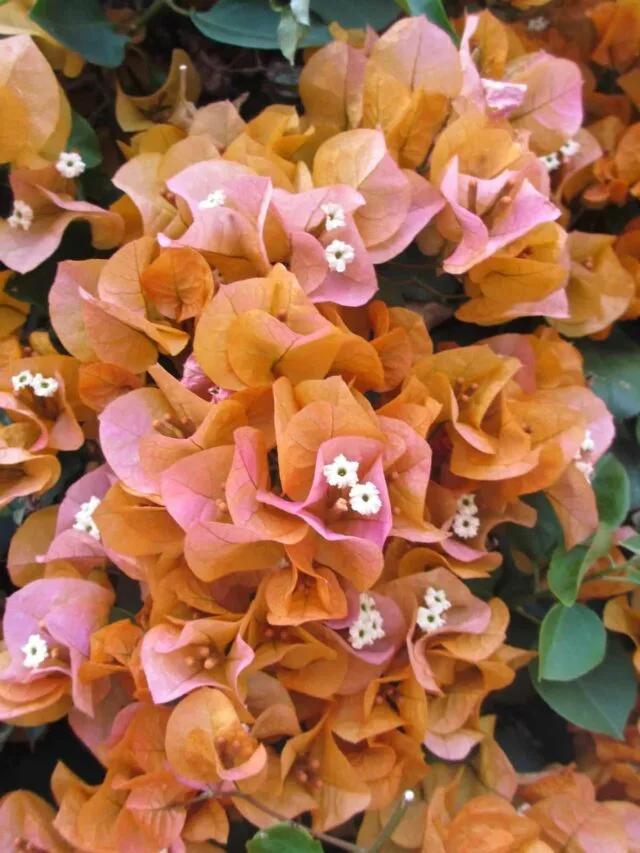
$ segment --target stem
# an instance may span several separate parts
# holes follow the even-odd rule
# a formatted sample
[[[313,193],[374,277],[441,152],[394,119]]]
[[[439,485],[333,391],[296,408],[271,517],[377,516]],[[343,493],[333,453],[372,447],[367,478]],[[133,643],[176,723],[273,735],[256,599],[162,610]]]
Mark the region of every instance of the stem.
[[[165,0],[153,0],[150,6],[142,12],[131,26],[128,34],[133,35],[145,26],[148,21],[169,4]]]
[[[409,806],[415,799],[415,795],[412,790],[405,791],[396,808],[386,825],[382,829],[380,833],[369,849],[368,853],[380,853],[387,842],[391,840],[391,837],[403,819]]]
[[[252,795],[236,791],[225,794],[232,798],[240,798],[245,800],[250,803],[255,807],[282,823],[300,826],[302,825],[282,815],[255,799]],[[303,827],[315,838],[333,846],[352,853],[365,853],[362,849],[350,843],[330,835]]]
[[[173,11],[181,15],[186,16],[190,16],[190,12],[182,7],[178,6],[175,0],[165,0],[166,5]]]

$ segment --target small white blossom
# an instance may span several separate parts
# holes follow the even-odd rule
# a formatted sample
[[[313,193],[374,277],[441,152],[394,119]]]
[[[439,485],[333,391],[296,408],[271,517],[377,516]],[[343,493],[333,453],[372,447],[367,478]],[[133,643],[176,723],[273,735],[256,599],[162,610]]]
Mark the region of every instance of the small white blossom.
[[[41,635],[36,633],[29,636],[28,641],[21,649],[24,655],[23,666],[28,669],[36,669],[49,657],[49,650],[47,642]]]
[[[424,607],[419,607],[417,614],[417,624],[420,629],[426,633],[431,633],[445,626],[446,622],[446,617],[440,612],[432,608]]]
[[[374,483],[369,481],[357,484],[351,488],[349,495],[350,505],[352,510],[362,515],[372,515],[376,513],[381,509],[382,505],[378,490]]]
[[[73,528],[87,533],[97,540],[100,540],[100,532],[93,518],[93,514],[102,501],[93,495],[88,501],[82,504],[75,516],[75,521]]]
[[[86,169],[86,165],[80,154],[73,152],[62,152],[56,164],[56,168],[59,173],[66,178],[72,179],[78,177],[83,174]]]
[[[12,376],[11,380],[14,392],[17,392],[32,385],[33,379],[33,374],[28,370],[24,370],[13,376]]]
[[[59,385],[58,381],[52,377],[44,377],[42,374],[38,373],[33,378],[31,386],[35,395],[39,397],[51,397],[58,391]]]
[[[372,645],[378,640],[384,638],[386,634],[383,627],[383,618],[379,611],[375,608],[375,599],[369,595],[365,593],[360,595],[360,612],[358,618],[349,628],[349,641],[353,648],[360,649],[365,646]]]
[[[213,209],[224,205],[226,201],[226,195],[225,191],[221,189],[217,189],[217,190],[210,192],[206,198],[199,202],[198,208],[202,209]]]
[[[594,475],[595,471],[594,465],[586,461],[582,460],[575,461],[576,468],[583,474],[588,481],[591,481]]]
[[[595,450],[595,444],[590,430],[586,430],[585,436],[580,446],[581,452],[586,453],[591,452]]]
[[[339,240],[334,240],[325,248],[325,256],[330,269],[335,272],[344,273],[348,264],[350,264],[355,258],[355,251],[352,246]]]
[[[549,20],[543,16],[540,16],[532,18],[528,21],[527,28],[528,30],[534,32],[542,32],[548,28],[549,24]]]
[[[23,201],[15,199],[12,213],[7,220],[9,226],[13,229],[21,228],[25,231],[29,230],[32,224],[34,217],[34,212],[30,205]]]
[[[456,536],[465,539],[469,539],[473,538],[477,535],[480,525],[480,521],[476,516],[464,515],[459,513],[455,515],[453,522],[453,530]]]
[[[428,587],[424,596],[424,601],[428,609],[438,613],[442,613],[448,610],[452,606],[444,590],[432,587]]]
[[[580,143],[575,140],[570,139],[560,147],[560,151],[565,158],[570,158],[576,155],[580,151],[581,147]]]
[[[473,494],[466,494],[460,496],[457,500],[457,508],[459,513],[463,515],[474,516],[478,514],[478,508],[476,504],[475,497]]]
[[[551,172],[556,170],[561,166],[561,162],[557,152],[554,152],[547,155],[539,157],[540,162],[544,165],[548,172]]]
[[[342,454],[338,454],[331,463],[327,464],[323,468],[323,473],[326,480],[329,485],[341,488],[355,486],[358,482],[358,475],[359,461],[349,460]]]
[[[345,212],[343,207],[336,203],[327,203],[320,206],[326,216],[325,225],[326,230],[329,231],[345,226]]]
[[[374,597],[366,593],[360,593],[359,600],[359,604],[360,610],[362,614],[369,614],[376,610],[376,603]]]

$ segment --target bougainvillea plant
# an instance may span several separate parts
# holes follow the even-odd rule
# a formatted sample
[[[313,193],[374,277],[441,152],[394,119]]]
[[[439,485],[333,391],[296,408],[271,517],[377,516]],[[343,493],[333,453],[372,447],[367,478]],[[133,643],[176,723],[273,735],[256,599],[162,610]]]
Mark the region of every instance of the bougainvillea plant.
[[[0,213],[0,506],[7,567],[0,647],[0,749],[17,756],[61,736],[60,720],[93,763],[89,780],[75,773],[61,749],[52,777],[14,785],[7,761],[0,804],[0,850],[39,853],[208,853],[246,849],[251,853],[562,853],[637,853],[640,849],[640,443],[640,7],[635,0],[522,0],[473,6],[412,0],[374,2],[7,0],[0,4]]]

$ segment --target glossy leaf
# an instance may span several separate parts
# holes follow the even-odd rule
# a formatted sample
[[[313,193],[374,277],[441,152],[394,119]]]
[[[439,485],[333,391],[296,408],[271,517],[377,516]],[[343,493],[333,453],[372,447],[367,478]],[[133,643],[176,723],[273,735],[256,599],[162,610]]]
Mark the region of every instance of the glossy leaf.
[[[611,454],[607,454],[598,462],[592,485],[595,493],[600,521],[605,523],[615,528],[622,524],[628,514],[630,505],[630,487],[629,478],[622,464]]]
[[[246,845],[248,853],[322,853],[323,848],[319,842],[313,839],[305,829],[301,826],[285,824],[278,824],[268,829],[259,831]]]
[[[66,47],[76,52],[88,61],[105,67],[114,68],[123,63],[125,47],[129,40],[127,36],[117,33],[105,15],[99,0],[37,0],[30,13],[30,17],[40,26]]]
[[[541,626],[539,639],[540,653],[540,674],[544,679],[554,681],[570,681],[584,675],[600,664],[604,658],[606,646],[606,631],[601,620],[594,611],[579,603],[567,608],[562,604],[556,604],[546,615]]]
[[[452,27],[443,5],[442,0],[397,0],[398,4],[407,12],[412,15],[417,15],[424,14],[430,21],[438,26],[450,35],[456,44],[458,43],[457,35]]]
[[[341,0],[312,0],[310,8],[328,24],[335,21],[345,28],[362,28],[369,26],[377,30],[385,29],[398,15],[398,8],[394,0],[369,0],[346,3]]]
[[[584,676],[569,682],[542,680],[539,676],[539,661],[535,659],[530,666],[530,673],[534,687],[543,700],[557,713],[570,722],[595,733],[600,733],[622,740],[626,722],[636,700],[636,682],[635,671],[629,655],[618,641],[610,636],[605,657],[601,664]]]
[[[551,559],[548,577],[549,586],[554,594],[565,606],[570,607],[576,600],[580,585],[586,573],[595,561],[609,552],[611,545],[611,527],[601,523],[588,546],[583,544],[576,546],[567,552],[561,544],[554,552]]]
[[[585,341],[580,342],[579,347],[585,361],[585,374],[592,377],[591,388],[605,403],[614,416],[618,418],[632,417],[640,413],[640,347],[626,335],[615,329],[605,342]]]

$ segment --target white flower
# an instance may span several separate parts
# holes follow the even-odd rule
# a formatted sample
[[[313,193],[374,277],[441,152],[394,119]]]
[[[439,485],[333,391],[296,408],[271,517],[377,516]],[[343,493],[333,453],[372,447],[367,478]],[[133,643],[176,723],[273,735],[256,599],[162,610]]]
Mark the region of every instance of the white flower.
[[[373,645],[375,641],[374,629],[370,622],[358,619],[349,629],[349,641],[353,648],[357,650],[361,649],[365,646]]]
[[[11,377],[11,380],[14,392],[17,392],[23,389],[31,386],[34,378],[31,372],[26,369]]]
[[[374,483],[369,481],[357,484],[351,488],[349,495],[350,505],[352,510],[362,515],[372,515],[378,512],[382,506],[382,502],[379,496],[379,492]]]
[[[565,158],[570,158],[576,155],[580,151],[581,147],[580,143],[575,140],[570,139],[560,147],[560,151]]]
[[[375,610],[369,614],[368,621],[373,634],[374,640],[382,639],[387,635],[383,628],[383,618],[379,611]]]
[[[217,189],[216,191],[210,192],[206,198],[199,202],[198,208],[202,209],[213,209],[224,205],[226,201],[226,195],[225,191],[221,189]]]
[[[586,430],[585,436],[580,446],[580,450],[585,453],[591,452],[595,450],[595,444],[590,430]]]
[[[426,633],[431,633],[445,626],[446,622],[446,617],[436,610],[431,608],[419,607],[417,614],[417,626]]]
[[[355,258],[355,251],[352,246],[339,240],[334,240],[325,248],[325,256],[330,269],[340,273],[344,273],[348,264],[352,262]]]
[[[360,593],[359,600],[359,604],[360,610],[362,614],[369,614],[376,610],[376,603],[374,597],[366,593]]]
[[[329,231],[345,226],[345,212],[343,207],[336,203],[327,203],[320,206],[326,216],[325,225],[326,230]]]
[[[28,641],[21,649],[24,655],[23,666],[28,669],[36,669],[49,657],[49,650],[47,642],[41,635],[36,633],[29,636]]]
[[[560,159],[557,152],[554,152],[547,155],[539,157],[540,162],[544,165],[548,172],[556,171],[561,165]]]
[[[465,515],[460,513],[455,515],[453,522],[453,532],[459,537],[465,539],[471,539],[477,535],[480,525],[480,520],[475,516]]]
[[[30,205],[23,201],[19,200],[15,200],[11,216],[6,220],[12,229],[22,228],[25,232],[29,230],[32,224],[34,217],[34,212]]]
[[[428,609],[440,614],[448,610],[452,606],[444,590],[431,587],[428,587],[424,596],[424,601]]]
[[[358,474],[359,462],[347,459],[342,453],[334,458],[332,462],[323,467],[323,473],[326,480],[329,485],[341,488],[355,486],[358,482]]]
[[[58,381],[52,377],[45,377],[39,373],[33,377],[31,386],[35,395],[39,397],[51,397],[56,393],[59,387]]]
[[[86,165],[80,154],[73,152],[62,152],[56,164],[57,171],[63,176],[70,179],[76,178],[83,174],[86,169]]]
[[[542,16],[537,16],[539,17],[532,18],[528,21],[527,28],[529,31],[536,32],[541,32],[547,29],[549,25],[549,20]]]
[[[476,504],[475,497],[473,494],[466,494],[460,496],[457,500],[457,508],[459,513],[463,515],[474,516],[478,514],[478,508]]]
[[[73,528],[87,533],[97,540],[100,540],[100,532],[93,518],[93,514],[102,501],[93,495],[88,501],[82,504],[75,516],[75,521]]]
[[[575,462],[576,468],[583,474],[588,481],[591,481],[594,475],[595,471],[594,465],[586,461],[579,460]]]

